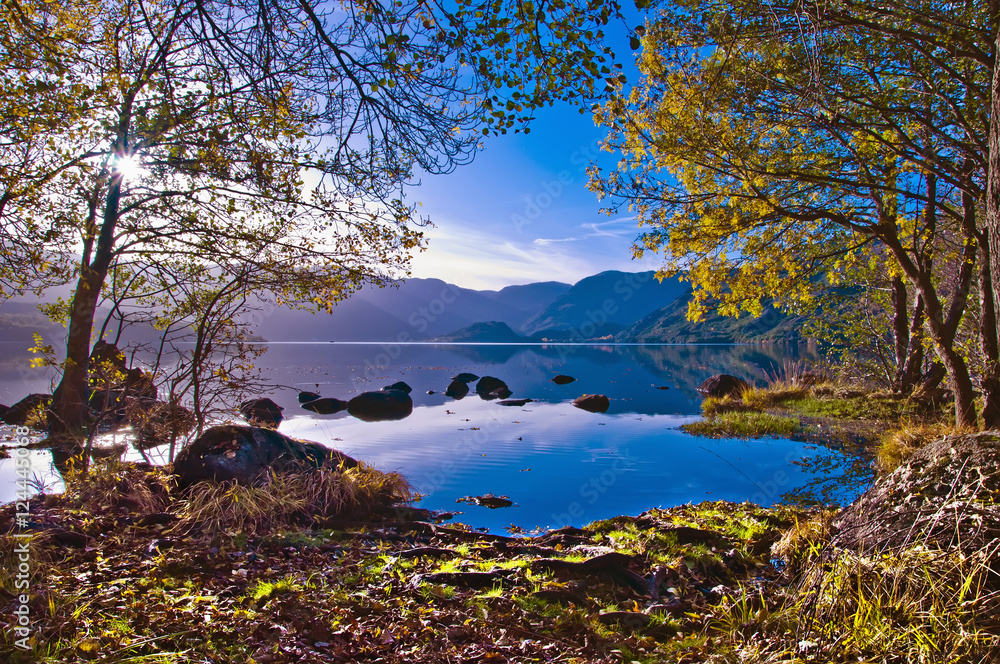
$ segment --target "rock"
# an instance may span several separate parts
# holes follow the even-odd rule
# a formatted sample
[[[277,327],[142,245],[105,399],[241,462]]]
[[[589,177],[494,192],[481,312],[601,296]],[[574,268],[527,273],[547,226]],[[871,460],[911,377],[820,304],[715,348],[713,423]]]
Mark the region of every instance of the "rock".
[[[452,377],[451,380],[460,382],[467,383],[473,382],[479,379],[479,376],[468,372],[464,372]]]
[[[489,376],[485,376],[480,378],[476,386],[476,392],[482,398],[487,400],[499,398],[507,398],[511,393],[505,382],[497,378]],[[505,391],[507,394],[502,396]]]
[[[1,422],[10,410],[10,407],[6,405],[2,404],[0,404],[0,420]]]
[[[108,421],[123,423],[130,419],[134,413],[152,407],[157,401],[158,393],[152,375],[138,368],[131,368],[111,374],[101,373],[107,365],[102,365],[97,374],[91,373],[91,381],[95,386],[88,399],[88,405],[94,415]]]
[[[315,413],[323,415],[334,414],[342,411],[348,409],[348,402],[334,398],[319,398],[302,404],[302,408]]]
[[[449,385],[445,392],[446,396],[459,400],[465,397],[469,393],[470,389],[466,382],[457,380],[453,380]]]
[[[503,400],[498,402],[497,405],[518,407],[526,405],[526,404],[535,401],[529,398],[524,399],[508,400]]]
[[[47,408],[52,400],[52,396],[47,394],[31,394],[19,401],[9,408],[2,418],[5,423],[10,425],[21,426],[25,425],[30,415],[40,408]]]
[[[511,396],[512,392],[511,390],[505,387],[501,387],[503,388],[498,388],[492,391],[487,395],[480,397],[486,400],[505,399]]]
[[[240,413],[252,424],[272,429],[276,429],[283,419],[282,411],[284,409],[269,398],[259,398],[246,401],[240,404],[239,409]]]
[[[124,423],[137,409],[147,408],[156,402],[158,395],[153,376],[137,367],[130,368],[124,353],[113,344],[100,340],[94,344],[89,360],[88,371],[92,388],[88,401],[88,405],[92,412],[106,422]]]
[[[726,374],[718,374],[708,378],[696,388],[697,392],[706,397],[720,398],[730,396],[738,396],[743,392],[749,389],[750,385],[744,380],[734,376]]]
[[[918,545],[924,549],[962,552],[968,555],[993,546],[1000,537],[1000,431],[988,431],[980,433],[948,436],[920,448],[890,474],[877,478],[866,492],[837,515],[833,522],[834,533],[830,547],[852,551],[864,556],[880,556],[887,553],[905,551]],[[990,584],[996,590],[1000,589],[1000,578],[992,572]]]
[[[137,432],[136,447],[142,450],[173,442],[188,434],[194,427],[196,423],[194,412],[180,405],[157,401],[150,408],[130,412],[128,421]]]
[[[592,395],[587,394],[579,397],[571,403],[576,407],[590,412],[599,413],[605,413],[609,409],[610,403],[609,398],[605,395],[596,394]]]
[[[657,386],[656,389],[661,390],[668,390],[671,388],[668,386]]]
[[[571,383],[577,380],[573,377],[569,376],[560,374],[550,380],[558,385],[562,385]]]
[[[124,372],[128,369],[126,358],[124,354],[115,344],[109,343],[102,339],[94,343],[91,352],[89,360],[89,372],[101,375],[110,375],[116,372]]]
[[[357,467],[357,461],[340,452],[314,442],[294,439],[269,429],[247,426],[225,425],[210,428],[179,453],[173,464],[173,471],[181,488],[201,481],[212,480],[219,482],[232,481],[247,484],[257,482],[270,471],[282,472],[342,464],[349,468]]]
[[[398,390],[408,394],[412,393],[412,388],[406,383],[402,381],[399,381],[393,384],[382,388],[383,391],[390,390]]]
[[[317,393],[313,392],[305,391],[301,391],[298,395],[298,401],[300,404],[304,404],[320,399],[321,395]]]
[[[350,414],[364,421],[378,421],[403,419],[412,413],[413,402],[409,394],[400,390],[390,389],[377,392],[367,392],[359,394],[349,401],[347,409]]]
[[[617,624],[624,628],[631,630],[639,630],[649,625],[652,620],[651,616],[641,612],[621,611],[605,611],[598,614],[598,620],[605,625],[612,625]]]
[[[486,507],[492,509],[504,508],[513,506],[513,502],[506,496],[496,496],[492,494],[486,494],[482,496],[467,496],[457,499],[456,502],[468,503]]]

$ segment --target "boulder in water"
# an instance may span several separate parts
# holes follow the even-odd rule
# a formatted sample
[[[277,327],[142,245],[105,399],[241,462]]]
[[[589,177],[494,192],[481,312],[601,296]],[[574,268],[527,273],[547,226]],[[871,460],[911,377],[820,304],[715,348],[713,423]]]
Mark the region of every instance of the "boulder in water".
[[[321,398],[320,394],[313,392],[305,391],[301,391],[298,395],[298,402],[301,404],[305,404],[316,400]]]
[[[485,376],[480,378],[476,386],[477,394],[482,398],[487,400],[498,399],[507,399],[512,393],[505,382],[497,378],[489,376]]]
[[[455,381],[459,381],[464,383],[468,383],[473,382],[479,379],[479,376],[471,373],[466,372],[462,372],[451,378],[451,380]]]
[[[374,392],[367,392],[357,395],[348,402],[347,410],[352,415],[364,421],[378,421],[403,419],[412,413],[413,405],[412,399],[407,393],[400,390],[391,389]]]
[[[412,388],[406,383],[402,381],[399,381],[393,384],[382,388],[383,391],[388,390],[398,390],[409,394],[412,392]]]
[[[348,402],[334,398],[319,398],[302,404],[301,408],[323,415],[334,414],[342,411],[348,409]]]
[[[552,378],[550,381],[558,385],[562,385],[571,383],[575,382],[576,378],[569,376],[560,374]]]
[[[449,385],[445,392],[446,396],[452,397],[454,399],[459,400],[465,397],[469,393],[470,389],[467,383],[462,381],[453,380]]]
[[[719,398],[731,396],[738,396],[750,388],[749,384],[744,380],[734,376],[726,374],[718,374],[708,378],[695,389],[705,397],[710,397]]]
[[[2,420],[8,425],[22,426],[26,424],[31,414],[40,409],[48,407],[52,400],[52,396],[47,394],[39,394],[30,394],[7,409],[7,412],[3,414]]]
[[[599,413],[606,413],[610,405],[610,400],[606,395],[598,394],[588,394],[577,398],[571,403],[576,407],[590,412]]]
[[[283,419],[282,411],[284,409],[269,398],[259,398],[246,401],[240,404],[239,409],[240,413],[252,424],[272,429],[276,429]]]
[[[247,426],[225,425],[210,428],[179,453],[173,464],[173,470],[182,488],[200,481],[213,480],[218,482],[233,481],[248,484],[258,481],[270,471],[279,472],[317,468],[324,465],[334,466],[341,464],[351,469],[359,464],[353,458],[315,442],[294,439],[269,429]]]

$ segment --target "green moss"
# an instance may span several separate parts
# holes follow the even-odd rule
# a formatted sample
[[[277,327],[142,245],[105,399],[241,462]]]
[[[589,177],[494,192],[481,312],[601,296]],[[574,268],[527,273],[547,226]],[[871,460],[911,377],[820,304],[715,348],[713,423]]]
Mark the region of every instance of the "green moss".
[[[801,425],[796,418],[775,415],[768,413],[748,411],[749,412],[727,412],[718,414],[699,421],[684,425],[680,428],[690,434],[709,437],[725,437],[752,438],[770,435],[788,435],[801,432]]]

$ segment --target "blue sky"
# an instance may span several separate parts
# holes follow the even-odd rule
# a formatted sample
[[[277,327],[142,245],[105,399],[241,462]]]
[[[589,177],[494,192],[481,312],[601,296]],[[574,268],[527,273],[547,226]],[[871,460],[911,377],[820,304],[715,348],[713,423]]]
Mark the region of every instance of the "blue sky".
[[[604,168],[613,168],[618,156],[598,150],[606,130],[595,127],[590,112],[581,115],[576,107],[564,104],[539,111],[529,133],[488,138],[474,162],[444,176],[423,176],[421,186],[410,190],[408,197],[422,203],[421,214],[429,216],[436,227],[427,230],[428,250],[413,257],[413,277],[437,277],[461,286],[480,289],[498,289],[507,285],[553,280],[573,283],[582,278],[611,268],[635,272],[659,267],[658,257],[648,257],[639,262],[632,259],[631,245],[640,232],[636,222],[627,210],[610,217],[600,211],[607,201],[599,202],[595,194],[587,189],[586,167],[596,159]],[[627,46],[619,56],[632,83],[636,75]]]

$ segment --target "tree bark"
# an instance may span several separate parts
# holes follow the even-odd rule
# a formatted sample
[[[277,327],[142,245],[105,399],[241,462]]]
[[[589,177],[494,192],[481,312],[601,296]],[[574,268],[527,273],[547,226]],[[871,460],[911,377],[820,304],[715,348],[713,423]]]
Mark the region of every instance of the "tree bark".
[[[994,0],[990,3],[995,41],[993,51],[994,68],[992,76],[989,114],[986,206],[986,236],[984,244],[989,257],[988,277],[991,287],[992,319],[989,325],[983,320],[980,331],[983,338],[984,350],[988,342],[994,353],[999,341],[996,320],[996,312],[1000,311],[1000,289],[991,286],[1000,283],[1000,5]],[[995,382],[1000,371],[995,362],[991,365],[987,356],[987,366],[983,381],[984,394],[994,393],[993,406],[997,406],[998,398],[996,392],[1000,387],[1000,383]],[[1000,428],[1000,413],[992,413],[986,423],[988,428]],[[984,304],[987,296],[984,292]]]
[[[895,356],[896,370],[893,388],[897,391],[903,390],[905,368],[910,339],[907,301],[908,301],[906,285],[901,276],[894,276],[891,283],[892,293],[893,316],[892,320],[895,344]]]
[[[101,291],[113,259],[114,234],[118,219],[121,194],[121,174],[115,174],[110,181],[101,227],[92,261],[88,263],[86,255],[81,265],[81,272],[71,306],[64,371],[59,384],[53,394],[53,400],[49,410],[49,434],[55,444],[61,446],[70,456],[79,456],[89,435],[90,416],[89,403],[89,363],[93,326]]]
[[[904,364],[902,365],[900,383],[902,392],[908,394],[914,390],[921,378],[924,355],[924,338],[923,327],[925,322],[923,297],[918,294],[915,301],[913,314],[910,323],[908,349]]]

